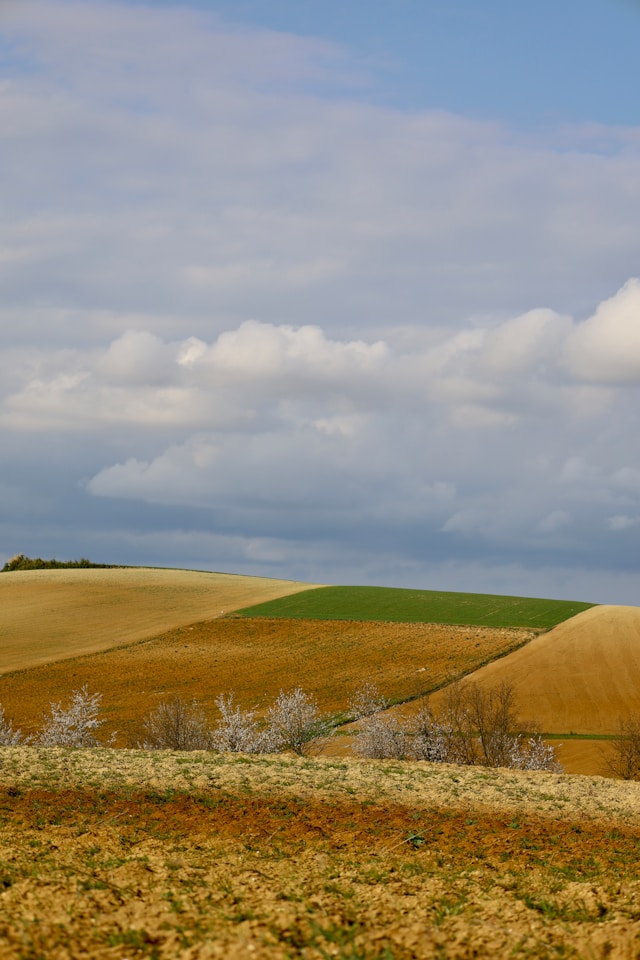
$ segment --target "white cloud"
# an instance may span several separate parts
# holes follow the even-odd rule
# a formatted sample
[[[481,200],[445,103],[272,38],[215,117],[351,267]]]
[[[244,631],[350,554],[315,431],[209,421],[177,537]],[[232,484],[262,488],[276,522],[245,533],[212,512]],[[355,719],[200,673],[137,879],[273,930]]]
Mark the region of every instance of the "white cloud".
[[[550,130],[528,134],[435,111],[408,113],[360,101],[362,72],[345,51],[318,39],[236,28],[196,10],[110,3],[26,0],[3,19],[3,30],[21,62],[0,85],[0,180],[7,185],[0,256],[0,423],[5,489],[27,490],[20,502],[51,503],[58,536],[91,536],[140,550],[189,552],[184,527],[197,555],[218,550],[235,563],[291,576],[288,561],[313,579],[332,580],[331,569],[384,581],[385,569],[415,579],[464,567],[470,588],[490,570],[503,585],[523,590],[518,564],[525,555],[531,569],[632,569],[640,503],[640,455],[635,446],[640,358],[640,281],[634,278],[640,246],[640,143],[633,129]],[[168,524],[166,535],[132,528]],[[549,572],[536,583],[562,583]]]
[[[410,114],[357,102],[358,82],[346,51],[320,40],[257,30],[239,30],[196,10],[78,2],[26,0],[2,24],[29,60],[0,90],[0,127],[4,135],[0,176],[12,188],[6,199],[0,272],[5,302],[27,309],[87,310],[84,337],[97,336],[96,314],[110,315],[114,334],[132,328],[131,315],[146,313],[148,332],[176,340],[188,332],[205,340],[252,318],[276,324],[319,326],[336,338],[377,340],[393,325],[457,325],[471,316],[523,317],[495,343],[488,362],[502,367],[534,362],[534,340],[542,350],[565,314],[595,302],[633,273],[640,239],[640,154],[628,130],[600,130],[598,147],[568,150],[566,130],[532,141],[494,124],[484,124],[436,111]],[[75,344],[78,331],[65,322],[47,330],[48,338]],[[559,316],[528,315],[531,305],[553,304]],[[23,327],[8,322],[2,327],[9,342],[19,342]],[[347,86],[352,99],[336,95]]]
[[[102,372],[107,380],[117,383],[136,385],[143,384],[148,386],[165,382],[170,379],[172,363],[176,359],[171,348],[154,335],[144,330],[129,330],[110,344],[106,352],[101,356],[97,366],[97,372]]]
[[[576,375],[591,381],[610,383],[625,383],[640,384],[640,279],[634,278],[629,280],[615,295],[601,303],[595,313],[576,328],[574,333],[566,345],[568,366]]]

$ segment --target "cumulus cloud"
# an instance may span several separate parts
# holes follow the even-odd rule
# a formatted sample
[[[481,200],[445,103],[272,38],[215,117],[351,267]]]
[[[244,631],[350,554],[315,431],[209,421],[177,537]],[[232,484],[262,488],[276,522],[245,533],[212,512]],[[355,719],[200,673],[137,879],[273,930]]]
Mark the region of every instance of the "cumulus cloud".
[[[640,383],[640,279],[632,278],[615,295],[601,303],[594,314],[578,326],[566,346],[568,367],[578,376],[591,381],[609,383]]]

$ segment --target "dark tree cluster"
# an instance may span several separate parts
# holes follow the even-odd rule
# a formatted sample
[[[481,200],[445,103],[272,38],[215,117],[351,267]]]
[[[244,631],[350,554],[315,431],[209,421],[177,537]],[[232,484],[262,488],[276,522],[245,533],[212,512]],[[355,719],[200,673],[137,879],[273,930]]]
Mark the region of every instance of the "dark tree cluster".
[[[22,554],[18,554],[5,563],[0,572],[6,572],[26,570],[68,568],[107,568],[113,565],[94,563],[85,558],[79,560],[67,561],[61,561],[54,558],[49,560],[45,560],[41,558],[30,558]]]

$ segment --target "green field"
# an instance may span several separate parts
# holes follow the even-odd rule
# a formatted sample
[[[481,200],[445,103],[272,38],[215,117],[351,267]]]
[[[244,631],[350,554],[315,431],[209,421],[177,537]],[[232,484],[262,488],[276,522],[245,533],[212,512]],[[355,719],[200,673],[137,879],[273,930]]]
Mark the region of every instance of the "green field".
[[[505,596],[362,586],[328,586],[302,592],[242,609],[234,616],[259,617],[401,622],[408,623],[435,623],[497,627],[523,627],[535,629],[548,629],[594,605],[589,603]]]

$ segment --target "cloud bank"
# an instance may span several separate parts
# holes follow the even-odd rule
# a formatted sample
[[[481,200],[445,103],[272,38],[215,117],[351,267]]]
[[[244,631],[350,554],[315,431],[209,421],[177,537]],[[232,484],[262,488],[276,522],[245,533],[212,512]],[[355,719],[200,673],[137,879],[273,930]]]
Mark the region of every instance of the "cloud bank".
[[[334,582],[375,582],[635,601],[640,495],[640,455],[635,448],[640,360],[640,136],[636,128],[585,126],[525,133],[440,112],[381,107],[369,91],[370,64],[355,63],[348,50],[319,39],[235,26],[195,9],[30,0],[2,11],[2,44],[8,66],[0,83],[0,176],[6,185],[0,256],[0,438],[3,454],[1,537],[7,552],[95,553],[110,561],[184,564]]]

